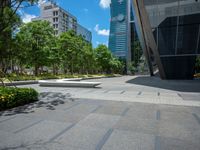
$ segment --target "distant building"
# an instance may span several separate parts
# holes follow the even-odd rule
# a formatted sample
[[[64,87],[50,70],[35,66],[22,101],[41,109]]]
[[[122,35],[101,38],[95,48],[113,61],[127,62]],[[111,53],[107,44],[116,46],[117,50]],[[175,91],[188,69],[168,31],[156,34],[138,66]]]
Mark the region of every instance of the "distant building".
[[[130,0],[111,0],[111,6],[110,4],[111,12],[110,27],[109,44],[109,48],[113,54],[121,59],[126,61],[127,64],[131,62],[133,59],[133,51],[134,47],[135,33],[134,18],[132,13],[131,2]]]
[[[87,41],[91,42],[92,36],[89,37],[90,34],[91,36],[91,32],[85,28],[83,27],[81,28],[84,28],[84,31],[82,30],[79,32],[80,29],[78,29],[80,25],[77,22],[77,18],[67,11],[60,7],[55,3],[48,1],[50,2],[48,2],[41,4],[40,8],[41,16],[36,18],[32,19],[32,21],[41,20],[46,20],[50,22],[54,29],[54,34],[56,35],[60,35],[60,34],[69,30],[73,30],[74,31],[79,35],[81,34]],[[88,40],[89,39],[91,40]]]
[[[87,29],[79,24],[77,24],[77,35],[81,35],[86,41],[91,42],[92,40],[92,33]]]

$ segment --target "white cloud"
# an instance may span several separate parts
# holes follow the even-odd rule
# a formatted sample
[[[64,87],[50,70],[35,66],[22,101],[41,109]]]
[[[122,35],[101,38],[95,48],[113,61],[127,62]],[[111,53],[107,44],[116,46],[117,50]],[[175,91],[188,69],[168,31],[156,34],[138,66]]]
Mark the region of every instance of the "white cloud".
[[[38,17],[35,15],[25,13],[23,10],[18,10],[18,12],[21,17],[23,22],[26,23],[31,22],[31,19]]]
[[[97,24],[94,29],[97,33],[99,35],[105,36],[109,36],[109,32],[111,32],[107,29],[99,29],[99,24]]]
[[[23,22],[26,23],[31,22],[31,19],[38,17],[35,15],[25,13],[22,9],[21,9],[17,11],[19,15],[20,15]]]
[[[37,16],[29,14],[24,13],[24,15],[22,17],[22,21],[25,23],[31,22],[31,19],[38,17]]]
[[[39,0],[38,3],[39,7],[42,3],[43,4],[48,1],[46,0]]]
[[[109,8],[110,6],[111,0],[100,0],[100,4],[99,2],[100,7],[105,8]]]

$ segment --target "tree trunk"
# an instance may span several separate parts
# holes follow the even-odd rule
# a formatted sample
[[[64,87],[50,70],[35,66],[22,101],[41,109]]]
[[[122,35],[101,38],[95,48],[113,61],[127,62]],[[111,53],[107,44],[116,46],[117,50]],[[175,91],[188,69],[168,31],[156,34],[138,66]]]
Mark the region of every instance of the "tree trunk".
[[[39,72],[39,68],[36,64],[35,67],[35,73],[34,71],[36,77],[37,75],[38,77]]]

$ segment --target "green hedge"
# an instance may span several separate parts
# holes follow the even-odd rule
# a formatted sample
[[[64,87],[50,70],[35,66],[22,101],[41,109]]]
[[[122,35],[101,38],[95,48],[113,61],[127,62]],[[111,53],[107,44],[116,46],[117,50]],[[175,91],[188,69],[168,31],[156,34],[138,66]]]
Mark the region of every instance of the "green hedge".
[[[28,88],[21,88],[5,87],[0,87],[0,111],[3,110],[19,106],[27,104],[38,100],[38,94],[34,89]]]

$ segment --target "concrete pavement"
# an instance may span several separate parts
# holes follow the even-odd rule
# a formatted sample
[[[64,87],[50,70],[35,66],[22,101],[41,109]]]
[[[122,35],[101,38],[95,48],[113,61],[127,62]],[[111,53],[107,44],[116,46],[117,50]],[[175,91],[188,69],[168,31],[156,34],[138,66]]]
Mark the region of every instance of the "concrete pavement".
[[[45,149],[54,150],[121,150],[184,150],[200,150],[200,106],[199,108],[200,96],[199,81],[162,81],[156,78],[151,78],[144,76],[139,76],[144,79],[138,82],[138,77],[126,76],[127,77],[112,78],[93,80],[91,81],[99,81],[103,83],[101,87],[93,89],[79,88],[52,88],[40,87],[37,85],[27,85],[22,87],[33,87],[41,93],[39,102],[7,111],[1,112],[0,121],[0,149],[35,150]]]

